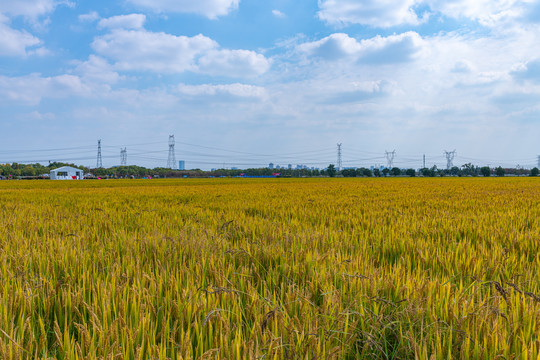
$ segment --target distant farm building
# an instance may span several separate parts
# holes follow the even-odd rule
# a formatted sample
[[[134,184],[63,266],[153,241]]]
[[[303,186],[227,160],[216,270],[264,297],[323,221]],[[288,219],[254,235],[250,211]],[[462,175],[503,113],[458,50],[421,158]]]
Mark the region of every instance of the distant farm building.
[[[83,178],[83,170],[77,168],[66,166],[64,166],[50,171],[50,179],[53,180],[82,180]]]

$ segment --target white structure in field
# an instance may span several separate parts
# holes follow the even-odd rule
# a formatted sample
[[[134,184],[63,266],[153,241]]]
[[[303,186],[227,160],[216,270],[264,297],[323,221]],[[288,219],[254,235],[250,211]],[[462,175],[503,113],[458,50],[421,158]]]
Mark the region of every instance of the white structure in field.
[[[50,171],[50,179],[53,180],[80,180],[84,179],[83,170],[77,168],[66,166],[64,166]]]

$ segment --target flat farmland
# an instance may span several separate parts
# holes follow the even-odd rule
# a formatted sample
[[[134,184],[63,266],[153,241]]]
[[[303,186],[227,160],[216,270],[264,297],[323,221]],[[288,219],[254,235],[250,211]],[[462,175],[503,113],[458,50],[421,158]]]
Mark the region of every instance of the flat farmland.
[[[0,191],[0,359],[471,359],[540,359],[540,181],[536,178],[399,178],[333,179],[211,179],[72,181],[1,181]]]

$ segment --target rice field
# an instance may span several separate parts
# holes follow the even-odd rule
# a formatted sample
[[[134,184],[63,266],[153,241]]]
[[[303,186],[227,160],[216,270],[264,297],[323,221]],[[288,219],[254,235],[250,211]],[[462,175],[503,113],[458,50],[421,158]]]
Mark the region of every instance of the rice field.
[[[443,178],[337,179],[247,179],[75,181],[0,181],[0,359],[426,359],[540,359],[540,181],[536,178]]]

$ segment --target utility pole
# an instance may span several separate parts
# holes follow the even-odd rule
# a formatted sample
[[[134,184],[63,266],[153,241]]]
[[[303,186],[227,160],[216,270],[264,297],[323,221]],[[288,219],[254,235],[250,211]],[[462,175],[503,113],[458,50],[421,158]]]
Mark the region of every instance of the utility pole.
[[[446,151],[445,149],[444,153],[446,157],[447,161],[447,170],[450,170],[453,166],[453,160],[456,154],[456,150],[450,151]]]
[[[385,151],[385,155],[387,160],[387,168],[389,169],[393,168],[393,162],[395,157],[396,151],[397,150],[393,150],[392,152]]]
[[[337,169],[339,173],[342,169],[342,153],[341,149],[342,143],[338,143],[337,145],[338,149],[337,154]]]
[[[426,168],[425,161],[425,154],[423,154],[423,168],[425,169]]]
[[[540,168],[540,154],[538,157],[538,168]]]
[[[175,142],[174,135],[170,135],[169,138],[169,150],[168,159],[167,168],[174,169],[177,164],[175,156]]]
[[[101,144],[101,140],[102,139],[98,140],[98,145],[97,160],[97,164],[96,168],[102,168],[102,161]]]
[[[123,148],[125,149],[121,149],[120,153],[121,161],[121,166],[126,166],[127,164],[127,148]]]

